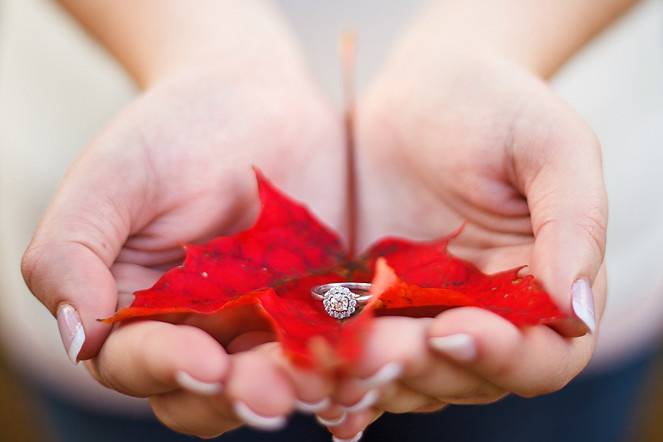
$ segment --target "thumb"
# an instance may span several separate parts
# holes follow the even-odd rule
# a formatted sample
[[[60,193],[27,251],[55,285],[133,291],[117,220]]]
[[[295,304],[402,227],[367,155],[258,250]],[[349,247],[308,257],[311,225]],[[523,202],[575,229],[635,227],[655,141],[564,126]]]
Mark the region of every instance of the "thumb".
[[[90,173],[83,160],[69,174],[46,213],[23,257],[21,268],[24,279],[32,293],[56,316],[59,330],[66,352],[73,362],[95,356],[110,330],[108,325],[100,323],[97,319],[110,316],[116,308],[117,294],[116,284],[110,269],[129,233],[128,215],[121,212],[121,195],[113,189],[113,182],[119,182],[107,171]]]
[[[593,291],[594,283],[602,266],[605,252],[607,221],[607,199],[604,187],[600,147],[593,135],[588,142],[574,144],[566,143],[567,147],[557,147],[551,150],[530,178],[526,194],[530,210],[535,241],[531,259],[532,272],[537,277],[563,310],[571,314],[571,318],[555,324],[554,329],[566,336],[579,336],[588,332],[594,333],[605,302],[605,284],[597,284]]]

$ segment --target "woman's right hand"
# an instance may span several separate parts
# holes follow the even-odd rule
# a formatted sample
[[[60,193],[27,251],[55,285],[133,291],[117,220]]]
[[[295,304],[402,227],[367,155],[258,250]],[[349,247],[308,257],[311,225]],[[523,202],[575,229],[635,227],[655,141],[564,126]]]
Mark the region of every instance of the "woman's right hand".
[[[343,224],[344,186],[329,186],[327,175],[341,173],[343,166],[343,134],[338,116],[318,93],[292,44],[271,18],[260,21],[254,2],[243,11],[260,30],[246,38],[269,38],[271,53],[250,52],[265,45],[226,47],[227,40],[209,42],[223,46],[218,59],[209,59],[216,49],[197,50],[201,57],[183,57],[184,65],[167,64],[163,76],[156,76],[154,68],[138,79],[147,85],[145,92],[119,114],[91,144],[66,175],[23,258],[22,271],[30,290],[56,316],[68,356],[74,361],[84,360],[92,373],[103,385],[133,396],[150,397],[156,415],[174,430],[202,436],[216,435],[246,422],[265,429],[283,425],[285,415],[302,402],[316,403],[330,393],[326,382],[313,375],[290,376],[272,342],[260,324],[245,323],[240,327],[219,320],[213,330],[203,321],[191,325],[145,320],[123,325],[109,335],[110,327],[97,320],[111,316],[126,295],[150,286],[166,270],[183,259],[181,244],[203,241],[250,226],[259,211],[252,165],[256,166],[294,197],[312,204],[316,213],[337,229]],[[229,57],[233,50],[245,52]]]

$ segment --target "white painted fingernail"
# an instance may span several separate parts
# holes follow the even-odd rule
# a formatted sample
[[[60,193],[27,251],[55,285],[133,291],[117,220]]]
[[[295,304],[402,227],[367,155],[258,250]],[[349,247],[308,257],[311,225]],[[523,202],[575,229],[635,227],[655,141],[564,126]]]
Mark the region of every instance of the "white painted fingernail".
[[[236,401],[233,406],[236,414],[247,424],[257,429],[269,431],[275,431],[283,428],[287,422],[284,416],[263,416],[256,413],[251,409],[244,402]]]
[[[429,343],[432,348],[460,362],[468,362],[474,359],[477,354],[477,350],[475,341],[473,337],[467,334],[460,333],[441,337],[433,337],[429,339]]]
[[[342,413],[339,417],[332,419],[326,419],[320,416],[316,416],[316,420],[322,425],[328,427],[335,427],[339,426],[344,423],[347,417],[347,413],[343,412]]]
[[[367,389],[380,387],[398,378],[403,373],[403,365],[398,362],[391,362],[386,364],[377,371],[370,377],[359,380],[360,385]]]
[[[589,280],[583,279],[578,279],[572,286],[572,308],[575,314],[587,327],[592,334],[595,334],[596,324],[593,293]]]
[[[323,411],[330,407],[331,403],[330,398],[324,398],[317,402],[308,402],[300,400],[295,400],[295,409],[303,413],[312,414]]]
[[[333,442],[359,442],[363,435],[363,432],[359,432],[354,436],[353,437],[348,439],[342,438],[336,437],[338,436],[333,436],[332,439]]]
[[[184,371],[178,371],[175,375],[176,383],[182,388],[193,393],[205,396],[210,396],[218,394],[222,391],[222,384],[218,383],[212,383],[204,382],[194,378]]]
[[[73,306],[63,303],[58,306],[56,317],[60,336],[66,351],[69,358],[74,364],[78,364],[78,357],[86,338],[84,329],[79,315]]]
[[[352,405],[348,406],[341,406],[345,412],[349,413],[353,413],[363,411],[374,405],[377,401],[379,397],[379,393],[377,389],[372,389],[367,392],[359,401]]]

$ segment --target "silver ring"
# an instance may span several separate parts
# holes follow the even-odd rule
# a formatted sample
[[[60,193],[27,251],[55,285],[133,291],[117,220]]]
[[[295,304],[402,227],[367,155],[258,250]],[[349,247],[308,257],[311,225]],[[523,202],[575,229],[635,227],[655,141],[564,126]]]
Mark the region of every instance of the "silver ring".
[[[353,315],[357,309],[357,304],[364,304],[372,298],[368,293],[371,287],[371,283],[345,282],[338,283],[333,283],[316,286],[311,289],[311,294],[315,299],[322,300],[325,311],[332,317],[338,319],[345,319]]]

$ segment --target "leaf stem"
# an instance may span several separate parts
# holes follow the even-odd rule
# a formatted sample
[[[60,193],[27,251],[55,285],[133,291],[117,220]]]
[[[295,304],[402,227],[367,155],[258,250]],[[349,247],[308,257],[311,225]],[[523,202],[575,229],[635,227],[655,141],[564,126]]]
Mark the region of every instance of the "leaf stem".
[[[353,259],[356,255],[357,241],[357,185],[356,154],[354,128],[355,106],[354,76],[355,72],[356,37],[355,32],[347,31],[341,36],[340,45],[341,81],[342,90],[345,136],[346,160],[346,202],[348,245],[349,258]]]

